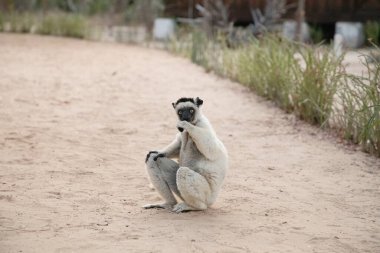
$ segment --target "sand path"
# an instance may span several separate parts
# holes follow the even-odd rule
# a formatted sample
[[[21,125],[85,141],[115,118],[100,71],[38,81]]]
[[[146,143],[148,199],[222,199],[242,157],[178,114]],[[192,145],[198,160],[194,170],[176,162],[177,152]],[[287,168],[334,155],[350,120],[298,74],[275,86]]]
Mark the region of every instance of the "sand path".
[[[256,96],[240,85],[207,73],[187,60],[170,55],[165,52],[130,46],[45,37],[0,34],[0,252],[272,252],[380,252],[380,160],[346,147],[319,130],[295,120]],[[176,133],[176,118],[170,104],[180,96],[198,96],[205,100],[204,111],[229,150],[230,168],[224,187],[215,205],[207,211],[176,214],[163,210],[142,210],[141,205],[159,200],[157,193],[148,188],[144,164],[145,152],[166,145]]]

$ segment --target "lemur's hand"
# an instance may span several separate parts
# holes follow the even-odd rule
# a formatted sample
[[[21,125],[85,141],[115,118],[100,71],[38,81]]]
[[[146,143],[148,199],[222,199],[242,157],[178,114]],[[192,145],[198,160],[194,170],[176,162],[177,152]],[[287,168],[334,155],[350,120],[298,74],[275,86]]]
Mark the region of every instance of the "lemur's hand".
[[[152,160],[157,161],[157,159],[161,157],[165,157],[165,154],[163,153],[159,153],[152,158],[154,159]]]
[[[163,153],[161,153],[157,151],[151,151],[146,155],[145,164],[153,153],[154,154],[153,156],[153,160],[156,161],[157,161],[157,159],[161,157],[165,157],[165,154]]]
[[[153,156],[153,160],[156,161],[157,161],[157,159],[161,157],[165,157],[165,154],[163,153],[161,153],[157,151],[148,151],[150,152],[146,155],[145,162],[146,163],[149,159],[152,154],[154,154]]]
[[[186,121],[179,121],[177,124],[177,128],[180,132],[184,132],[182,131],[187,130],[187,128],[190,123],[189,123]]]
[[[145,164],[147,162],[150,157],[151,154],[155,154],[159,152],[157,151],[151,151],[146,155]]]

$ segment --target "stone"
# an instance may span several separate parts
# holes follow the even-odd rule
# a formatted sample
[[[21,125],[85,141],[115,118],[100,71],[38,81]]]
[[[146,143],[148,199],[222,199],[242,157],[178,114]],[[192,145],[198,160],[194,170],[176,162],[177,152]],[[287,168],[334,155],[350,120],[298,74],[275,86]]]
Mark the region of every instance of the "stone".
[[[296,25],[297,25],[296,21],[286,21],[283,23],[282,32],[283,36],[288,39],[291,40],[295,40],[296,38]],[[303,22],[301,31],[302,33],[302,41],[305,42],[310,41],[310,33],[309,28],[306,22]]]
[[[165,18],[158,18],[154,20],[153,34],[153,38],[159,40],[166,40],[173,36],[174,36],[175,30],[175,22],[173,19]]]
[[[340,34],[335,34],[334,37],[334,44],[333,49],[335,57],[339,58],[342,54],[343,43],[344,41],[343,36]]]
[[[364,28],[362,23],[358,22],[337,22],[335,25],[335,34],[340,34],[343,38],[343,46],[346,48],[357,48],[363,45],[364,41],[365,41]]]

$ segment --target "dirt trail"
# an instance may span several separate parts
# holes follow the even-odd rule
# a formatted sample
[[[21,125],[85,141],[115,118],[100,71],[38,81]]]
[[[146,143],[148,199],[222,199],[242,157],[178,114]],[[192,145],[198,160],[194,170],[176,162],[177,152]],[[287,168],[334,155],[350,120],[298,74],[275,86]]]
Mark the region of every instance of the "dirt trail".
[[[240,85],[206,73],[186,60],[159,51],[129,46],[45,37],[0,34],[0,252],[283,252],[380,252],[380,160],[343,146],[317,129],[297,121],[256,96]],[[214,207],[204,212],[174,214],[164,210],[142,210],[141,205],[159,200],[157,193],[149,189],[144,164],[145,152],[166,145],[176,133],[176,118],[170,104],[180,96],[199,96],[205,101],[203,110],[228,148],[230,156],[230,169],[223,189]]]

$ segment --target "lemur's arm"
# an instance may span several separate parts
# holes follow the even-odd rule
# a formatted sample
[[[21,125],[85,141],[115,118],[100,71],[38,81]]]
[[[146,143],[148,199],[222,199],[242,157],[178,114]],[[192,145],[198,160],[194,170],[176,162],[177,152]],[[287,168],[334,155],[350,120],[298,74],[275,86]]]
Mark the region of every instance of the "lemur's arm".
[[[208,128],[204,128],[197,126],[195,126],[185,121],[182,121],[178,122],[177,127],[185,129],[188,133],[195,143],[198,149],[206,158],[210,160],[214,160],[218,158],[219,152],[219,148],[215,134],[209,129]]]
[[[168,158],[177,158],[179,155],[181,144],[181,135],[179,132],[176,136],[176,138],[167,146],[162,150],[159,151],[159,154],[164,154],[162,155]]]

